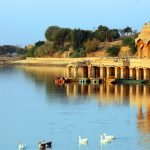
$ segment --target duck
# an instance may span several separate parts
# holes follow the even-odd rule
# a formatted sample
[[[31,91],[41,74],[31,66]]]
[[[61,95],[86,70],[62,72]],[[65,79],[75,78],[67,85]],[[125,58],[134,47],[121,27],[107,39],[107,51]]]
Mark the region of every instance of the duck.
[[[102,144],[106,144],[111,142],[113,140],[108,139],[104,137],[104,139],[102,135],[100,135],[100,143]]]
[[[51,148],[52,146],[52,142],[47,142],[43,141],[43,142],[40,141],[38,145],[39,149],[41,150],[45,150],[47,148]]]
[[[87,144],[88,142],[88,138],[81,138],[81,136],[79,136],[79,144]]]
[[[47,142],[45,143],[46,147],[47,148],[51,148],[52,146],[52,142]]]
[[[106,133],[103,133],[105,139],[107,139],[114,140],[115,138],[115,136],[111,135],[106,135]]]
[[[25,145],[21,143],[19,143],[18,148],[18,150],[26,150],[26,145]]]

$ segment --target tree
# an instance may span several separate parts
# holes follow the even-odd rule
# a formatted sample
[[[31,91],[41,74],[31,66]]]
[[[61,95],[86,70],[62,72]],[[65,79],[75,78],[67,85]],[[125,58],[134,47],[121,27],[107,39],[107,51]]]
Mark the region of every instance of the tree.
[[[118,39],[120,37],[118,29],[111,29],[110,31],[109,29],[108,36],[108,40],[111,41]]]
[[[128,27],[124,28],[124,33],[127,33],[127,37],[129,33],[132,35],[132,28],[127,26]]]
[[[106,26],[100,25],[96,31],[95,32],[95,37],[99,40],[103,42],[108,40],[108,38],[109,28]]]
[[[44,41],[39,41],[35,43],[35,46],[39,47],[40,46],[44,44],[46,42]]]
[[[83,43],[92,37],[92,32],[87,30],[75,29],[74,29],[71,34],[71,42],[74,49],[77,49],[83,47]]]
[[[131,37],[127,37],[125,38],[124,38],[122,42],[123,46],[129,46],[130,48],[131,53],[134,54],[137,50],[136,46],[135,45],[135,39]]]
[[[98,50],[99,46],[99,41],[95,39],[91,40],[87,40],[89,41],[85,42],[84,46],[86,51],[89,52]]]
[[[49,41],[53,41],[54,39],[54,37],[58,29],[59,31],[60,27],[56,26],[49,26],[45,33],[45,38]]]
[[[108,48],[107,47],[106,53],[108,53],[108,55],[114,57],[114,56],[118,56],[118,55],[120,51],[120,46],[118,45],[114,45],[112,46]]]

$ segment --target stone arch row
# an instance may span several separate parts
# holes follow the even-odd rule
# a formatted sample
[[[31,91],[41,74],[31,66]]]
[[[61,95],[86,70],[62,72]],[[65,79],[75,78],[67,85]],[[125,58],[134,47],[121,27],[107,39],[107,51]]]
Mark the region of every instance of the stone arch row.
[[[122,67],[106,66],[91,66],[93,65],[85,66],[75,66],[71,65],[67,67],[67,77],[70,78],[98,78],[102,79],[109,78],[130,78],[128,77],[134,78],[138,80],[139,79],[150,79],[150,68],[131,68],[126,66]]]

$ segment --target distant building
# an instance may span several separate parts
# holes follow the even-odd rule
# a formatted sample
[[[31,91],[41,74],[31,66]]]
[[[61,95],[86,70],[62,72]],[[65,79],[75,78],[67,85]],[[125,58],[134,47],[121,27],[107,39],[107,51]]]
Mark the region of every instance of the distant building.
[[[30,44],[26,46],[27,51],[28,50],[34,47],[35,46]]]
[[[145,23],[140,34],[139,34],[138,38],[135,39],[135,42],[137,46],[138,54],[138,58],[150,58],[150,22],[146,23]]]

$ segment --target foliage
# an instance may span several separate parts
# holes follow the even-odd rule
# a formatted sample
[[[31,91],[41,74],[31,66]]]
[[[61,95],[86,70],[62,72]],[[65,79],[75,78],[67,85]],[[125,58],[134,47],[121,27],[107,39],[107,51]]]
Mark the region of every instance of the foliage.
[[[83,43],[92,37],[92,32],[87,30],[75,29],[71,32],[71,42],[74,49],[80,48],[83,47]]]
[[[36,49],[37,48],[33,47],[32,48],[28,50],[26,56],[29,57],[35,57],[35,53]]]
[[[123,46],[129,46],[130,48],[131,53],[134,54],[137,50],[136,45],[135,47],[135,42],[134,38],[128,37],[127,37],[123,39],[122,42]]]
[[[49,27],[48,28],[45,33],[45,36],[48,41],[54,41],[55,34],[57,31],[58,30],[61,28],[57,26],[51,26]]]
[[[44,41],[39,41],[35,43],[36,48],[37,47],[42,45],[46,42]]]
[[[107,48],[106,52],[107,52],[109,56],[114,56],[112,57],[117,56],[118,56],[118,55],[120,51],[120,46],[118,45],[114,45],[112,46],[108,48]]]
[[[95,51],[98,50],[99,46],[99,41],[95,39],[91,40],[87,40],[89,41],[85,42],[84,46],[87,52]]]
[[[128,33],[133,33],[132,32],[132,28],[127,26],[128,27],[124,28],[124,32],[125,34],[126,32],[128,37]]]
[[[9,53],[11,54],[14,53],[21,54],[25,54],[26,52],[26,50],[17,46],[9,45],[2,45],[4,46],[0,46],[0,55],[5,55]]]
[[[73,51],[73,53],[71,55],[72,58],[85,57],[86,57],[86,51],[82,49],[78,50]]]
[[[95,37],[102,42],[107,41],[108,37],[109,29],[107,26],[100,25],[96,31],[95,32]]]

